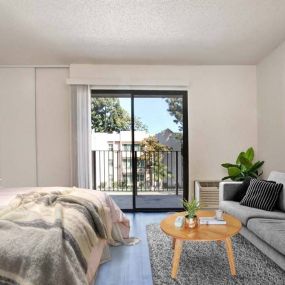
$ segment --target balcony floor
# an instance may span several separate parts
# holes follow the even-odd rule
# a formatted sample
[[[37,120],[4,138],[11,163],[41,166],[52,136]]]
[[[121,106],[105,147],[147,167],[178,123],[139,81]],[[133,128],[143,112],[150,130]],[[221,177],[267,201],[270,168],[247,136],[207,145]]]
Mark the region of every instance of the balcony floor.
[[[170,194],[166,195],[166,194],[156,192],[156,193],[147,194],[145,193],[139,193],[136,197],[136,208],[141,209],[172,209],[181,208],[181,201],[183,198],[182,192],[178,194],[180,195]],[[121,209],[132,209],[132,197],[131,193],[127,194],[125,192],[122,196],[122,194],[115,194],[109,193],[112,198],[118,205]]]

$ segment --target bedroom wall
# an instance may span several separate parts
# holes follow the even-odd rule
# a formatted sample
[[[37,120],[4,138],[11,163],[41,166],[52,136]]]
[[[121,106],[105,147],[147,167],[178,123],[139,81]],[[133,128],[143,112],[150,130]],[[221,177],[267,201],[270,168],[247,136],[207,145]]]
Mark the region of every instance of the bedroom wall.
[[[277,170],[285,172],[285,93],[285,42],[281,45],[261,61],[257,66],[257,88],[258,98],[257,102],[258,110],[258,150],[260,159],[265,160],[264,169],[264,175],[266,178],[271,170]]]
[[[256,67],[254,66],[140,66],[86,65],[71,65],[69,79],[78,78],[99,84],[115,83],[114,89],[119,85],[128,83],[132,89],[132,84],[145,84],[150,83],[154,85],[164,82],[178,85],[187,83],[189,100],[189,172],[191,192],[193,189],[193,180],[198,179],[219,179],[226,173],[220,166],[221,162],[234,160],[237,153],[241,150],[251,145],[257,147]],[[1,123],[8,113],[10,119],[5,119],[5,126],[1,125],[0,177],[3,177],[3,186],[40,186],[71,185],[70,137],[69,88],[66,82],[69,72],[67,68],[27,68],[23,70],[16,68],[0,68],[1,100]],[[22,125],[27,125],[28,131],[21,130],[14,134],[10,130],[17,130],[17,123],[14,119],[14,102],[20,102],[24,107],[19,114]],[[12,150],[20,143],[20,147],[15,154]],[[2,109],[5,109],[5,117]]]
[[[71,186],[71,154],[70,111],[70,93],[69,86],[66,85],[66,80],[70,74],[68,68],[38,68],[36,72],[36,122],[37,140],[38,182],[39,186]]]
[[[140,66],[134,65],[130,66],[124,65],[71,65],[70,72],[70,81],[75,80],[96,85],[112,85],[115,89],[125,84],[124,88],[134,88],[134,85],[188,85],[189,137],[189,161],[190,193],[193,193],[193,183],[195,179],[220,179],[226,174],[220,163],[228,161],[234,161],[238,153],[249,146],[257,147],[257,118],[256,85],[256,66]]]
[[[32,68],[0,68],[0,114],[1,118],[0,123],[0,133],[1,137],[0,148],[0,178],[2,178],[2,186],[32,186],[36,185],[36,148],[35,125],[35,70]]]
[[[0,119],[1,123],[0,128],[1,139],[0,152],[0,178],[2,178],[2,186],[7,187],[38,186],[71,186],[70,138],[70,97],[69,86],[66,85],[66,79],[69,73],[69,68],[30,68],[2,67],[0,70]]]

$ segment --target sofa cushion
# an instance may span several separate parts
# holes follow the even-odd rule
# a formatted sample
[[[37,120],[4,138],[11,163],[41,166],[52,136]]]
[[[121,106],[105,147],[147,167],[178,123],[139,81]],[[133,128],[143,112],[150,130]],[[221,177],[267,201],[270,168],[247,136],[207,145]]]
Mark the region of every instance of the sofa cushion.
[[[283,189],[282,189],[277,202],[276,207],[280,210],[284,211],[285,213],[285,173],[274,171],[272,171],[269,176],[268,179],[269,180],[275,181],[275,182],[283,184]]]
[[[246,226],[249,219],[254,218],[261,218],[284,219],[285,221],[285,213],[281,211],[276,210],[272,211],[267,211],[249,207],[240,205],[239,202],[231,201],[221,201],[220,204],[220,209],[221,209],[229,214],[233,215],[235,217],[240,220],[243,225]]]
[[[236,201],[240,202],[246,194],[248,188],[250,184],[251,178],[250,177],[246,178],[237,188],[237,191],[231,200]]]
[[[247,191],[245,196],[243,198],[240,203],[241,205],[260,209],[264,210],[271,211],[275,208],[276,203],[278,200],[280,193],[283,188],[283,184],[273,182],[254,179],[251,179],[250,184]]]
[[[253,218],[248,221],[247,225],[248,229],[252,231],[254,233],[260,238],[275,249],[276,250],[285,255],[285,220],[275,219],[261,219]]]

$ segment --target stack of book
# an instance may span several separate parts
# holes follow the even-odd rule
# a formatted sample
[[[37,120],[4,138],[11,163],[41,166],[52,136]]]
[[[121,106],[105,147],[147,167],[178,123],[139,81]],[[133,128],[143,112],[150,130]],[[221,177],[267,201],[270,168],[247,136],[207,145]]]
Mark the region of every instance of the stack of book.
[[[219,220],[215,217],[200,217],[199,219],[199,223],[202,225],[222,225],[226,224],[226,221],[224,220],[220,220],[219,218]]]

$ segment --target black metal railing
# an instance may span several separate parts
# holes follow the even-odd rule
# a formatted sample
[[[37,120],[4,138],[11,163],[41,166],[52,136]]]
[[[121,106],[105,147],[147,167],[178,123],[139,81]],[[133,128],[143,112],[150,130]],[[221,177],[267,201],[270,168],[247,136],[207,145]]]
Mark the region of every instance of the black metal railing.
[[[101,150],[96,150],[92,152],[92,163],[93,189],[104,191],[113,191],[117,192],[128,191],[133,191],[133,181],[136,181],[136,190],[139,192],[146,192],[150,191],[161,192],[174,192],[178,195],[179,192],[183,191],[183,161],[181,151],[167,151],[153,152],[135,151],[133,160],[131,151]],[[135,175],[135,179],[133,179],[133,175]]]

